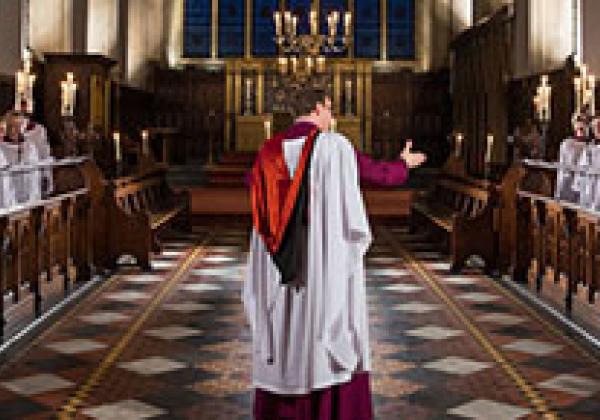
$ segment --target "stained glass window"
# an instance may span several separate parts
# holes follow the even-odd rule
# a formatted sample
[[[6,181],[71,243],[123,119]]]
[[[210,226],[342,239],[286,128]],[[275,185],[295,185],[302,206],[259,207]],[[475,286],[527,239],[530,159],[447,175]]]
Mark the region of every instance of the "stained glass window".
[[[244,54],[244,40],[245,0],[219,0],[218,19],[219,24],[218,49],[218,53],[219,57],[242,57]]]
[[[210,56],[211,19],[211,0],[185,0],[184,31],[184,55],[187,57],[194,57],[205,58]]]
[[[273,19],[273,12],[279,7],[279,0],[254,0],[253,21],[253,55],[262,57],[267,56],[272,56],[276,55],[277,51],[276,45],[274,41],[274,37],[275,31]]]
[[[354,46],[355,56],[361,58],[369,58],[378,59],[380,56],[380,12],[379,1],[367,0],[355,0],[355,13]]]
[[[415,17],[415,5],[414,0],[388,0],[387,10],[388,14],[387,31],[387,45],[388,59],[392,60],[405,59],[413,59],[415,55],[415,44],[414,35],[415,29],[414,25]]]

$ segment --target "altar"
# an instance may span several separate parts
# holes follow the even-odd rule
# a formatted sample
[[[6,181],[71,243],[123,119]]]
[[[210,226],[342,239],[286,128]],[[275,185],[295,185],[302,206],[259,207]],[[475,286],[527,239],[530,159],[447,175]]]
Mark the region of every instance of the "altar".
[[[226,83],[226,108],[228,117],[225,126],[225,151],[232,153],[252,153],[258,150],[266,138],[286,128],[294,119],[289,111],[290,105],[304,92],[314,86],[327,92],[331,96],[334,116],[336,123],[335,131],[344,134],[358,150],[370,152],[372,143],[371,136],[371,64],[365,61],[342,59],[335,62],[325,71],[302,83],[290,83],[282,77],[274,60],[258,59],[250,61],[238,61],[227,63],[228,68]]]

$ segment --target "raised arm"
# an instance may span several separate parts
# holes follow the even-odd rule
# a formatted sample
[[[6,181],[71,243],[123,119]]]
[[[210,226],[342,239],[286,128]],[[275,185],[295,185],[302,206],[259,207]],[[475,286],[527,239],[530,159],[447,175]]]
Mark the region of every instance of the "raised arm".
[[[399,186],[403,184],[407,181],[409,174],[409,169],[419,166],[425,162],[426,156],[422,153],[416,153],[412,152],[412,141],[408,140],[405,148],[397,160],[388,162],[382,161],[376,161],[367,155],[356,150],[358,168],[361,180],[379,186]]]

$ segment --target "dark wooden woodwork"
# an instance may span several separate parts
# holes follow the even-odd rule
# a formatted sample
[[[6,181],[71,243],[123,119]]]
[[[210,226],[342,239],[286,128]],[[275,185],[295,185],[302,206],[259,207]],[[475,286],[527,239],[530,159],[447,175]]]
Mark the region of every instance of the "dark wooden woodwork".
[[[413,139],[415,148],[427,152],[429,159],[429,165],[440,166],[446,159],[449,149],[447,137],[451,130],[451,103],[449,93],[449,80],[447,72],[429,73],[421,74],[406,70],[402,72],[384,73],[373,73],[372,80],[372,97],[373,115],[372,126],[373,152],[376,157],[391,159],[396,158],[403,148],[405,139]]]
[[[154,72],[153,79],[153,89],[155,105],[154,127],[171,127],[177,129],[180,135],[177,146],[173,148],[172,162],[183,163],[190,161],[207,161],[209,152],[209,137],[212,136],[215,156],[220,156],[224,149],[225,95],[225,74],[223,70],[213,71],[208,71],[191,67],[183,70],[169,69],[157,67]]]
[[[136,258],[136,263],[145,269],[150,269],[150,252],[160,250],[158,235],[160,230],[178,221],[188,224],[189,215],[189,200],[187,192],[174,193],[166,182],[166,168],[160,166],[137,175],[114,179],[108,184],[106,205],[108,206],[108,240],[109,264],[114,267],[121,255],[130,255]]]
[[[0,78],[0,114],[3,114],[10,110],[14,108],[14,98],[15,86],[14,77],[10,77],[1,75]]]
[[[55,141],[56,156],[61,156],[60,143],[60,134],[63,129],[63,119],[60,114],[61,98],[60,82],[66,80],[66,72],[72,72],[77,86],[75,113],[74,120],[77,127],[82,130],[86,130],[90,125],[102,132],[105,138],[109,138],[111,130],[116,126],[111,120],[111,111],[114,105],[114,100],[111,88],[111,71],[116,62],[109,58],[99,55],[77,54],[44,54],[45,61],[43,71],[43,83],[44,87],[43,104],[43,120],[48,130],[49,137]]]
[[[434,235],[441,233],[446,240],[451,257],[451,271],[460,272],[469,257],[476,255],[482,258],[487,272],[491,272],[496,268],[497,256],[497,230],[494,223],[496,203],[498,199],[493,184],[483,182],[473,179],[445,175],[437,179],[429,192],[415,200],[412,206],[413,216],[412,225],[416,228],[424,223],[431,228]]]
[[[472,176],[483,176],[486,171],[485,159],[487,135],[492,134],[495,140],[492,159],[495,164],[503,164],[507,162],[508,110],[512,105],[508,102],[507,88],[512,76],[513,61],[512,56],[513,25],[514,19],[509,8],[505,6],[488,19],[477,24],[457,37],[451,44],[451,53],[453,57],[453,64],[451,68],[453,124],[454,130],[464,134],[464,159],[466,172]]]
[[[32,304],[33,315],[38,316],[42,313],[42,305],[54,290],[61,290],[67,294],[76,280],[85,281],[91,278],[93,261],[91,250],[93,238],[90,234],[91,213],[86,178],[80,174],[80,166],[70,168],[66,167],[54,167],[55,189],[56,193],[50,197],[33,201],[13,210],[9,209],[0,209],[0,230],[3,240],[0,249],[0,326],[0,338],[4,337],[4,327],[9,313],[17,307]],[[4,306],[7,293],[10,297],[9,306]],[[64,282],[60,287],[56,287],[60,279]],[[64,185],[62,179],[70,182]]]

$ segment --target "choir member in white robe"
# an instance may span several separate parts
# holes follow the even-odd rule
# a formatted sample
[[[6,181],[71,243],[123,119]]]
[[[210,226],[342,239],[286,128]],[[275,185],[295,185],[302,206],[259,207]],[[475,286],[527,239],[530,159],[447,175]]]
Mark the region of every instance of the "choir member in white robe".
[[[36,149],[38,156],[39,164],[51,164],[54,160],[51,153],[51,148],[48,140],[47,131],[45,127],[27,117],[24,117],[22,122],[23,126],[23,136],[26,142],[31,143]],[[39,176],[41,177],[41,190],[44,196],[45,196],[51,193],[53,189],[53,172],[51,167],[40,170]]]
[[[38,152],[36,148],[31,142],[24,139],[22,132],[22,122],[19,115],[11,112],[6,118],[7,132],[0,144],[0,151],[12,169],[25,168],[24,170],[11,173],[7,178],[15,197],[15,204],[23,204],[29,201],[41,199],[41,175],[39,169],[25,169],[38,164],[39,160]]]
[[[0,147],[0,209],[10,208],[16,204],[16,199],[12,181],[7,171],[9,166],[8,159]],[[3,118],[0,122],[0,141],[3,141],[7,133],[6,121]]]

